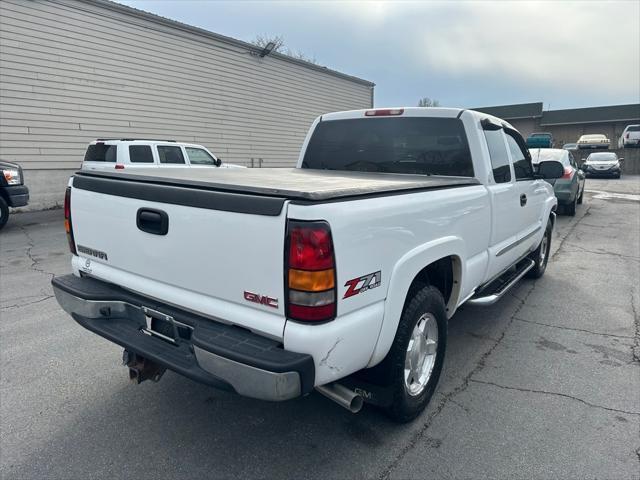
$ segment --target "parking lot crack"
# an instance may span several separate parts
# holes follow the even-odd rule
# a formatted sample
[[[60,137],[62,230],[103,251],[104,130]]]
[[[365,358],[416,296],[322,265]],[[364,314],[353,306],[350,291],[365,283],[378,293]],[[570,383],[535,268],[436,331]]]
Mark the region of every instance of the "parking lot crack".
[[[513,313],[512,313],[500,335],[496,338],[494,342],[480,357],[471,371],[463,378],[461,383],[455,388],[442,396],[442,398],[435,408],[427,417],[425,421],[418,431],[414,433],[406,445],[402,448],[391,462],[383,469],[378,478],[381,480],[387,480],[395,468],[399,465],[402,460],[425,436],[432,423],[450,401],[468,388],[472,377],[484,369],[487,359],[501,343],[517,315],[524,306],[527,300],[536,287],[536,281],[534,281],[530,288],[522,298],[512,297],[519,301]]]
[[[599,255],[612,256],[617,257],[624,260],[629,260],[640,261],[640,257],[631,256],[613,252],[607,252],[590,250],[578,245],[571,243],[565,244],[582,252]]]
[[[473,376],[482,371],[486,365],[486,361],[501,343],[505,337],[507,332],[517,317],[517,316],[536,287],[538,281],[533,281],[532,285],[522,298],[512,295],[512,297],[518,301],[518,304],[510,317],[501,333],[490,347],[482,354],[472,370],[463,378],[461,383],[451,391],[443,395],[441,400],[428,416],[422,426],[414,433],[405,446],[401,449],[390,463],[383,469],[378,477],[381,480],[386,480],[400,463],[405,456],[424,438],[433,421],[443,410],[450,400],[466,390],[468,388]],[[581,221],[589,215],[589,209],[592,207],[587,207],[585,214],[573,224],[560,242],[558,248],[551,258],[555,258],[563,248],[566,239],[570,236]]]
[[[631,306],[634,318],[635,335],[634,336],[634,344],[632,348],[632,354],[633,362],[640,363],[640,318],[638,314],[638,309],[636,305],[636,297],[633,290],[631,292]]]
[[[555,259],[559,255],[562,250],[564,245],[567,240],[572,234],[576,228],[581,222],[585,218],[590,215],[591,206],[588,206],[583,216],[578,219],[568,230],[565,236],[561,239],[557,249],[555,253],[550,258]]]
[[[544,326],[564,330],[582,332],[591,334],[599,336],[612,337],[616,338],[633,339],[637,338],[635,336],[631,336],[611,334],[601,332],[597,332],[589,330],[562,326],[533,321],[534,320],[527,320],[517,317],[516,316],[515,320],[522,322]]]
[[[33,256],[32,251],[35,246],[35,242],[24,226],[20,226],[21,231],[23,232],[27,239],[27,247],[26,254],[29,259],[32,262],[30,266],[31,270],[47,275],[52,279],[55,277],[55,274],[47,271],[39,266],[40,260],[39,260]]]
[[[22,303],[16,304],[0,307],[0,310],[5,311],[3,310],[8,310],[16,308],[19,308],[39,303],[43,302],[49,299],[54,297],[54,295],[47,295],[43,297],[36,300],[25,303]]]
[[[488,385],[507,390],[520,391],[518,392],[529,393],[556,396],[573,400],[591,407],[628,415],[640,416],[640,412],[635,412],[612,408],[592,403],[578,397],[562,393],[531,389],[519,387],[513,387],[481,380],[471,379],[470,382]]]

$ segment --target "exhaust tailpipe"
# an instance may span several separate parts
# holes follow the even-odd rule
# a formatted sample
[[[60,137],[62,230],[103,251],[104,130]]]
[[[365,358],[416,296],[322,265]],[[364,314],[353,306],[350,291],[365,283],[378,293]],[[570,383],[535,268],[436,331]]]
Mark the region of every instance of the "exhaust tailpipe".
[[[353,413],[357,413],[362,409],[364,401],[362,397],[353,391],[344,386],[337,383],[332,383],[323,386],[315,387],[317,391]]]

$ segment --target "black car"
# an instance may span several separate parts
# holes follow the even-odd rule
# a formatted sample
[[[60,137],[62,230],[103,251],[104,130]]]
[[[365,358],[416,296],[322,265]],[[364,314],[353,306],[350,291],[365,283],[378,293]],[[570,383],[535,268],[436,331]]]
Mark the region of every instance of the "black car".
[[[0,169],[2,173],[0,176],[0,229],[2,229],[8,220],[9,212],[9,207],[19,207],[27,205],[29,200],[29,190],[24,184],[24,180],[22,168],[16,164],[3,161],[0,161]]]
[[[582,169],[587,176],[612,176],[616,178],[620,178],[622,173],[622,168],[620,162],[624,158],[619,158],[615,152],[599,152],[595,153],[591,153],[583,164]]]

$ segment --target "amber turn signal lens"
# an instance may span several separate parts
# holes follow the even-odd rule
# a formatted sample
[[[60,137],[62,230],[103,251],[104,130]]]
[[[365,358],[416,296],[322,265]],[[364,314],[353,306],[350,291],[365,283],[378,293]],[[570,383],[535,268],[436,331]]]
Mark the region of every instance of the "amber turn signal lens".
[[[322,291],[334,288],[335,284],[335,274],[334,269],[330,269],[317,271],[306,271],[294,269],[290,269],[288,277],[289,279],[289,288],[302,291]]]

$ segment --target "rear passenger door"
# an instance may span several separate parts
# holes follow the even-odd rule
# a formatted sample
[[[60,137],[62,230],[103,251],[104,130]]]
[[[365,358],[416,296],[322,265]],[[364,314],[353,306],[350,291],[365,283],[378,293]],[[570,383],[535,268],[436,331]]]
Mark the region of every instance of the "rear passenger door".
[[[535,179],[530,154],[523,139],[517,131],[505,128],[505,135],[514,171],[516,188],[519,204],[518,215],[514,218],[519,230],[517,245],[513,247],[516,259],[525,255],[540,241],[541,231],[546,225],[542,225],[542,218],[543,206],[548,193],[544,180]]]
[[[154,156],[151,145],[140,145],[130,144],[127,149],[130,167],[136,169],[140,168],[144,169],[157,167],[157,162]]]
[[[517,259],[512,246],[517,243],[521,225],[518,220],[519,208],[519,195],[516,184],[503,128],[490,122],[482,122],[483,129],[492,168],[492,177],[487,184],[492,206],[491,231],[488,268],[485,280],[489,280],[514,263]]]
[[[185,167],[187,166],[182,148],[178,145],[156,145],[159,163],[159,167]]]

